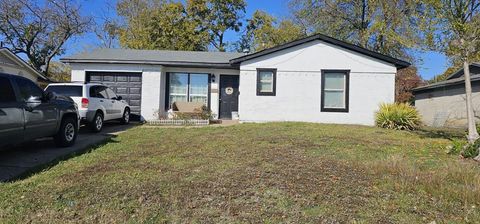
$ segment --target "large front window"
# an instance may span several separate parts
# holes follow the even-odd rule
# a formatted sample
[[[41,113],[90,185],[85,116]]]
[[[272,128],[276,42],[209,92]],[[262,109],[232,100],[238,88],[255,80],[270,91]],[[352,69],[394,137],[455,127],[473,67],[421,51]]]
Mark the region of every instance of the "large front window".
[[[174,102],[201,102],[208,106],[209,79],[209,74],[187,73],[169,73],[169,106],[171,107]]]

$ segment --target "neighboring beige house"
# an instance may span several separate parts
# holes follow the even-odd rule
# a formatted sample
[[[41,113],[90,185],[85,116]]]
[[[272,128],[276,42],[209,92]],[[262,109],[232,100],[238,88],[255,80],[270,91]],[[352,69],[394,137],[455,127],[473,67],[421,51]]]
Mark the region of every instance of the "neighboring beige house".
[[[22,76],[27,78],[35,82],[40,85],[44,84],[49,80],[39,72],[9,50],[5,48],[0,48],[0,73],[4,73]]]
[[[448,77],[447,80],[420,87],[414,89],[415,101],[415,106],[422,116],[424,124],[435,127],[467,127],[465,95],[465,86],[463,69],[462,68]],[[477,122],[480,117],[480,63],[474,63],[470,65],[473,105]]]

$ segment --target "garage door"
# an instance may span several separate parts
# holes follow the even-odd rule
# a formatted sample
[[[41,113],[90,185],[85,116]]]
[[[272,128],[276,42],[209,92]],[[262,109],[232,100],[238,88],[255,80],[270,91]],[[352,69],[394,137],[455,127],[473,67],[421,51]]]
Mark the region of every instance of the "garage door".
[[[132,119],[140,119],[141,109],[141,93],[142,77],[141,73],[134,73],[112,72],[87,72],[87,82],[96,82],[101,83],[111,88],[117,95],[122,96],[123,99],[129,103],[131,110],[132,115]]]

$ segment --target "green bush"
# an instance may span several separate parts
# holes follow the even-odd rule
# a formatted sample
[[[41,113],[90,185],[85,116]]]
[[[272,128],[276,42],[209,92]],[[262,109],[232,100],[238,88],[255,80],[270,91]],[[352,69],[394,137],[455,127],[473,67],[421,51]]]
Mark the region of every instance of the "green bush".
[[[459,155],[461,153],[468,143],[466,140],[454,139],[452,140],[452,144],[447,147],[447,154],[455,155]]]
[[[381,104],[379,110],[376,114],[375,123],[379,127],[390,129],[401,130],[415,130],[420,126],[421,122],[421,118],[417,110],[412,106],[408,104],[404,103],[395,103],[391,104]]]
[[[451,142],[453,143],[447,147],[447,153],[452,155],[456,155],[460,154],[463,158],[475,158],[479,153],[480,143],[480,139],[477,139],[473,144],[469,144],[466,140],[455,139]]]
[[[477,139],[473,144],[469,144],[465,146],[464,146],[463,150],[461,153],[462,157],[467,158],[473,158],[479,155],[480,139]]]

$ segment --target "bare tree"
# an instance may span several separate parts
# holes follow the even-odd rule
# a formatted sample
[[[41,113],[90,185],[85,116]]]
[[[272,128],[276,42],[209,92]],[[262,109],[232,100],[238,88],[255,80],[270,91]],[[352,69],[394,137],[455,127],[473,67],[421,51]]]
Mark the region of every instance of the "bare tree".
[[[98,25],[94,28],[94,32],[97,37],[100,41],[99,47],[104,48],[116,48],[118,45],[119,24],[114,20],[106,20],[101,24],[96,24]]]
[[[121,23],[118,18],[112,16],[111,10],[116,8],[112,5],[107,2],[107,8],[103,12],[96,20],[96,24],[93,31],[100,42],[98,47],[105,48],[117,48],[119,44],[119,32],[121,27]]]
[[[29,60],[33,67],[47,75],[50,63],[53,57],[63,54],[65,50],[64,45],[71,37],[85,33],[89,28],[92,22],[91,18],[80,15],[80,6],[73,1],[69,0],[46,0],[42,2],[30,0],[0,0],[0,36],[5,40],[5,46],[17,54],[25,54]]]

